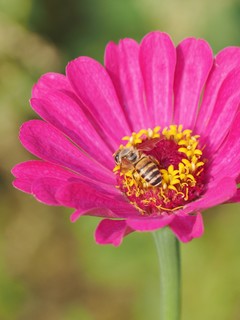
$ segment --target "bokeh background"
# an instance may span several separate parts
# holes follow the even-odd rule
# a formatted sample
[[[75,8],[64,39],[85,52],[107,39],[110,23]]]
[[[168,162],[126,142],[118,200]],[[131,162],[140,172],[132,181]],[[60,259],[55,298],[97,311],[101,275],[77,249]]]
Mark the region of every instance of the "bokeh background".
[[[0,268],[0,320],[86,320],[159,319],[159,278],[156,252],[151,234],[133,234],[126,238],[121,247],[99,246],[94,243],[93,232],[98,222],[96,218],[85,217],[74,224],[69,223],[70,209],[48,207],[36,201],[31,197],[16,190],[11,185],[12,177],[10,173],[12,166],[31,157],[21,146],[18,140],[18,130],[22,122],[36,117],[28,103],[32,86],[43,73],[51,71],[63,72],[67,61],[81,55],[88,55],[102,62],[105,44],[110,40],[116,41],[124,37],[132,37],[138,40],[149,31],[158,29],[170,33],[176,45],[182,38],[189,36],[202,37],[208,40],[215,53],[227,45],[240,45],[240,3],[236,0],[202,0],[197,1],[183,0],[124,0],[120,1],[106,0],[70,0],[66,1],[54,0],[0,0]],[[182,255],[183,313],[183,320],[200,320],[204,319],[233,320],[240,319],[240,209],[238,205],[224,205],[204,213],[206,231],[203,237],[181,246]]]

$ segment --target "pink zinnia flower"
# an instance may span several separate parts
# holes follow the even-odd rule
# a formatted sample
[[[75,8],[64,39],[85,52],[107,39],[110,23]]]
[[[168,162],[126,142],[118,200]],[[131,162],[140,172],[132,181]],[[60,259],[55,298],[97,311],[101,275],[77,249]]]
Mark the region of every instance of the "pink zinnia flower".
[[[228,47],[213,57],[212,50],[206,41],[193,38],[184,39],[176,48],[167,33],[153,32],[143,38],[140,44],[131,39],[121,40],[119,44],[109,43],[105,53],[105,67],[89,57],[79,57],[68,64],[65,75],[50,73],[43,75],[33,89],[30,102],[33,109],[44,120],[31,120],[22,125],[20,132],[20,140],[24,147],[40,159],[17,164],[13,170],[15,177],[14,186],[22,191],[34,195],[36,199],[49,205],[72,207],[76,209],[70,218],[73,222],[83,215],[104,217],[97,228],[95,236],[97,243],[119,245],[124,236],[134,231],[152,231],[168,225],[181,241],[186,242],[203,234],[202,211],[222,203],[239,201],[240,197],[238,186],[240,173],[240,114],[239,110],[240,94],[240,49],[236,47]]]

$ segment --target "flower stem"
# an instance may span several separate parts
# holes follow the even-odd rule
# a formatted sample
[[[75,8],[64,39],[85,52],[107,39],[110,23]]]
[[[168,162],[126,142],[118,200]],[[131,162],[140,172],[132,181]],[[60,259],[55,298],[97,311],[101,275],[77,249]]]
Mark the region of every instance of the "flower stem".
[[[180,320],[180,261],[179,242],[175,236],[169,228],[165,227],[153,233],[157,249],[159,261],[160,271],[160,320]]]

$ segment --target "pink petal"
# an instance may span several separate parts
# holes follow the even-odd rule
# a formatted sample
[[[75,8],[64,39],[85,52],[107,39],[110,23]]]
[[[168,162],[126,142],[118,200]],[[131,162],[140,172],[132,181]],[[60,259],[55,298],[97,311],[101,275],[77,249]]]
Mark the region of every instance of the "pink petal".
[[[85,215],[89,216],[102,217],[109,217],[116,218],[116,216],[110,209],[106,208],[102,208],[96,207],[98,208],[94,208],[87,210],[78,209],[72,213],[70,217],[70,221],[73,223],[77,221],[81,216],[85,216]]]
[[[217,54],[214,64],[206,84],[206,88],[205,89],[202,103],[196,124],[196,132],[199,133],[204,132],[208,124],[212,114],[214,111],[215,104],[218,99],[219,90],[220,90],[223,83],[231,71],[236,68],[240,65],[240,48],[236,47],[228,47],[223,50]]]
[[[34,181],[40,178],[56,178],[60,179],[64,181],[74,182],[83,182],[87,184],[95,189],[100,190],[104,190],[104,192],[108,192],[110,194],[114,194],[117,192],[116,188],[112,185],[108,185],[98,181],[90,179],[89,177],[84,176],[77,174],[72,173],[74,172],[69,171],[65,168],[47,162],[36,160],[24,162],[17,165],[12,169],[12,173],[16,178],[13,184],[17,188],[25,192],[30,193],[32,192],[32,185]]]
[[[32,194],[31,193],[32,190],[31,185],[33,184],[29,183],[29,180],[27,179],[20,178],[22,179],[20,179],[19,178],[15,179],[12,183],[12,184],[15,188],[20,190],[26,193]]]
[[[33,161],[28,161],[18,164],[12,169],[12,173],[17,179],[12,183],[15,187],[27,193],[32,193],[32,183],[37,179],[43,177],[51,177],[58,178],[64,181],[75,177],[77,176],[64,168],[48,163],[41,161],[35,160],[31,160]]]
[[[112,153],[100,137],[86,115],[85,114],[78,103],[72,98],[61,92],[55,92],[57,91],[48,93],[44,100],[34,99],[31,100],[31,104],[34,110],[45,120],[65,134],[74,142],[98,161],[111,170],[114,166],[114,163]]]
[[[231,126],[230,131],[227,137],[219,149],[214,155],[214,159],[211,165],[211,169],[210,174],[215,177],[222,178],[226,176],[228,177],[237,178],[240,173],[240,163],[239,159],[240,151],[240,111],[236,117]]]
[[[240,202],[240,187],[239,190],[238,188],[232,198],[231,198],[226,202],[229,203],[235,203]]]
[[[189,203],[186,207],[186,208],[190,214],[191,211],[192,213],[200,210],[209,208],[223,203],[230,199],[235,193],[236,191],[236,183],[234,179],[228,177],[224,177],[226,178],[215,180],[211,183],[209,183],[208,188],[208,189],[203,196],[199,199],[193,202]]]
[[[120,192],[116,190],[115,194],[111,192],[103,191],[105,190],[100,191],[93,188],[86,184],[80,182],[78,183],[70,183],[66,185],[62,188],[58,190],[56,197],[59,202],[60,203],[65,206],[76,208],[83,213],[80,214],[87,214],[86,212],[90,210],[98,208],[98,216],[122,217],[137,216],[138,212],[134,208],[134,207],[127,202]]]
[[[128,122],[130,130],[133,131],[133,128],[131,123],[130,122],[129,118],[130,118],[129,114],[130,110],[126,109],[126,107],[122,93],[122,88],[121,83],[119,77],[119,63],[118,50],[118,46],[113,42],[111,42],[106,46],[104,60],[106,68],[107,71],[110,76],[111,80],[113,84],[121,106],[122,107],[122,111],[125,115],[126,119]]]
[[[174,93],[174,124],[182,124],[184,128],[192,128],[195,122],[201,93],[206,80],[212,66],[213,60],[212,52],[210,47],[206,41],[200,39],[188,38],[181,42],[177,48],[177,61],[175,74]]]
[[[140,61],[144,82],[146,94],[146,99],[149,115],[150,113],[150,128],[159,125],[163,127],[167,126],[172,122],[173,112],[173,88],[174,74],[176,62],[176,51],[171,39],[166,33],[156,32],[151,32],[143,38],[140,48]]]
[[[114,151],[118,148],[122,137],[130,133],[130,130],[123,113],[111,80],[107,72],[99,63],[92,59],[85,57],[80,57],[69,63],[67,67],[67,76],[73,87],[83,103],[87,106],[89,111],[95,119],[99,126],[105,133],[108,138],[108,141]]]
[[[236,183],[239,184],[240,184],[240,172],[236,179]]]
[[[191,241],[194,238],[201,237],[204,231],[204,226],[201,213],[197,213],[199,214],[193,215],[180,216],[176,215],[174,220],[171,222],[170,227],[180,241],[185,242]]]
[[[61,205],[58,201],[55,196],[58,189],[62,187],[66,184],[66,182],[60,179],[47,177],[48,178],[40,178],[35,180],[32,185],[32,193],[38,201],[42,202],[49,205],[54,205],[58,206]]]
[[[98,244],[102,244],[103,245],[107,244],[111,244],[115,246],[119,246],[122,243],[123,237],[127,235],[133,231],[129,228],[124,220],[117,220],[103,219],[99,224],[95,232],[95,239]]]
[[[27,178],[32,180],[32,179],[46,176],[60,178],[67,180],[70,178],[77,177],[77,175],[72,172],[69,171],[64,168],[47,162],[36,160],[30,160],[16,165],[12,170],[12,174],[16,177],[20,178],[22,177]]]
[[[114,174],[103,167],[101,167],[94,160],[87,156],[77,148],[59,131],[50,125],[40,120],[32,120],[22,125],[20,132],[20,139],[25,148],[33,154],[42,159],[58,165],[63,166],[93,179],[96,180],[111,184],[115,184]]]
[[[147,218],[141,217],[138,219],[127,219],[126,222],[128,226],[132,229],[136,231],[143,231],[141,232],[148,231],[153,231],[164,227],[172,222],[172,221],[175,217],[175,215],[163,215],[156,218],[152,219],[148,217]]]
[[[74,223],[75,222],[82,216],[84,212],[81,210],[77,210],[73,212],[70,217],[70,221]]]
[[[148,120],[149,116],[144,100],[144,85],[139,64],[139,45],[133,39],[122,39],[118,46],[111,42],[106,48],[105,55],[105,64],[108,72],[111,77],[119,96],[126,116],[130,121],[132,131],[138,131],[144,128],[148,128],[150,124]]]
[[[50,91],[61,90],[67,92],[71,92],[72,90],[71,86],[68,81],[66,77],[64,75],[56,73],[46,73],[48,74],[44,74],[34,86],[32,92],[32,98],[40,98],[47,97],[47,96]]]
[[[239,108],[240,98],[240,85],[239,87],[240,79],[240,67],[231,71],[225,79],[222,84],[218,92],[218,95],[214,109],[210,119],[207,125],[204,129],[203,135],[206,137],[206,141],[211,149],[214,153],[221,145],[228,133],[230,127],[234,119]]]

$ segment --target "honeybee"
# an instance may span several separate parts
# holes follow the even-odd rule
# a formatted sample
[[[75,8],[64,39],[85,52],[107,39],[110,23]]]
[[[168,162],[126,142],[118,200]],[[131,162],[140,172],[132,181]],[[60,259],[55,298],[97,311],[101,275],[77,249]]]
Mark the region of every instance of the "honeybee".
[[[146,154],[140,150],[133,146],[129,147],[124,147],[119,149],[114,155],[115,162],[119,165],[124,169],[131,168],[131,165],[135,169],[140,176],[152,187],[156,187],[160,185],[162,180],[161,174],[159,169],[157,161],[152,157]]]

